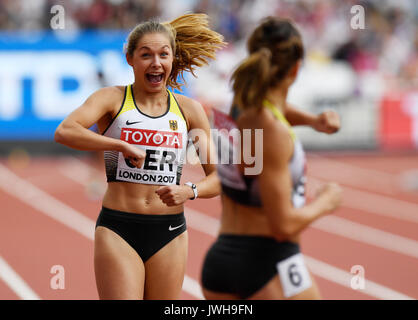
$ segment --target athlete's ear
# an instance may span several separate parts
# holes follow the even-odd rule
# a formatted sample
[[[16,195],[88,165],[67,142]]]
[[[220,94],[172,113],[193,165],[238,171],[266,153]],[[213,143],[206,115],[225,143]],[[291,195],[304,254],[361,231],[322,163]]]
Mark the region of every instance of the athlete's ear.
[[[132,56],[130,55],[128,54],[130,53],[126,53],[126,59],[128,64],[133,67],[132,60]]]
[[[299,59],[291,69],[290,71],[290,75],[292,78],[296,78],[297,75],[301,66],[302,62],[300,59]]]
[[[301,66],[301,60],[298,60],[291,68],[288,73],[286,82],[290,85],[294,82],[298,74],[299,70]]]

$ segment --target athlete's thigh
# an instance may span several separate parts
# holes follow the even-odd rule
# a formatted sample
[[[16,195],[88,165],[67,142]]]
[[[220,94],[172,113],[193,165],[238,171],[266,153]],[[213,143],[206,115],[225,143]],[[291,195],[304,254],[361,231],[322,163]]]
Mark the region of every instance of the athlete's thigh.
[[[289,299],[296,300],[318,300],[322,299],[320,292],[315,280],[312,276],[311,272],[309,272],[310,277],[312,285],[309,288],[294,296],[289,298]]]
[[[186,230],[167,244],[146,261],[145,266],[146,273],[144,299],[178,299],[180,295],[182,287],[186,265],[188,246],[188,235]]]
[[[145,269],[142,260],[133,248],[117,234],[111,230],[105,227],[100,226],[96,228],[94,247],[94,264],[97,287],[100,299],[143,299],[143,295],[145,274]]]
[[[250,300],[279,300],[284,299],[283,292],[281,286],[280,279],[278,275],[275,275],[272,279],[267,282],[263,287],[248,298]]]
[[[238,300],[241,298],[237,295],[228,293],[216,292],[202,288],[203,295],[206,300]]]

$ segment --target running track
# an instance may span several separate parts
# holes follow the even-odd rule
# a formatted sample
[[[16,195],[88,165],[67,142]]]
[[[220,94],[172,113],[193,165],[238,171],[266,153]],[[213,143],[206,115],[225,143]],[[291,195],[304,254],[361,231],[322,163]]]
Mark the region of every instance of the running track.
[[[308,159],[308,197],[323,181],[336,181],[344,187],[343,205],[335,214],[320,219],[304,232],[302,238],[302,248],[306,261],[318,284],[324,299],[418,299],[418,291],[418,155],[391,155],[309,154]],[[101,193],[100,187],[104,185],[104,174],[100,165],[89,158],[62,157],[23,159],[13,162],[6,158],[0,159],[0,300],[9,299],[97,299],[93,266],[93,244],[94,226],[101,204],[97,195]],[[189,258],[181,299],[201,299],[200,283],[200,271],[204,255],[216,236],[221,209],[219,197],[215,199],[188,201],[185,209],[189,235]],[[352,266],[361,265],[365,272],[365,289],[351,289],[350,282],[355,275],[350,273]],[[51,280],[56,275],[50,271],[53,266],[63,266],[65,289],[52,289]],[[184,168],[183,181],[197,181],[204,175],[200,167],[189,165]],[[410,177],[415,174],[415,190],[405,189],[405,177]]]

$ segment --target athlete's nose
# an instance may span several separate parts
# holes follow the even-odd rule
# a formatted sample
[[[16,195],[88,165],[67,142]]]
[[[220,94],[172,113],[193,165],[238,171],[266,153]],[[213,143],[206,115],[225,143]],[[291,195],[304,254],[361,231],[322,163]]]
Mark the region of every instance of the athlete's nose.
[[[152,59],[151,66],[152,67],[157,68],[161,66],[161,64],[160,57],[158,55],[154,55]]]

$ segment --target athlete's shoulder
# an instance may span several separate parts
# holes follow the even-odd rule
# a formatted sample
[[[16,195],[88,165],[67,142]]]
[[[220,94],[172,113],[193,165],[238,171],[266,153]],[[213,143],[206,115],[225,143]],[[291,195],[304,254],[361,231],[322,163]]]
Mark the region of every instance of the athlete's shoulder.
[[[125,90],[125,87],[121,86],[112,86],[108,87],[104,87],[97,90],[93,93],[92,93],[88,99],[90,100],[103,102],[112,103],[112,102],[120,100],[120,98],[123,98]]]
[[[241,129],[262,129],[263,135],[263,149],[266,153],[279,154],[286,157],[292,152],[293,144],[288,130],[281,122],[277,121],[271,112],[265,108],[258,109],[251,109],[243,111],[240,115],[237,120],[238,127]]]
[[[110,98],[110,99],[115,98],[120,98],[121,96],[123,97],[125,93],[125,86],[110,86],[108,87],[104,87],[99,89],[94,93],[101,97]]]
[[[262,122],[265,145],[265,151],[267,156],[268,154],[273,161],[278,161],[279,159],[285,163],[288,162],[293,152],[293,144],[291,136],[287,127],[283,123],[279,121],[267,110],[263,108],[263,115],[260,120]],[[272,140],[274,143],[272,144]]]
[[[106,109],[107,111],[112,112],[119,107],[124,98],[124,92],[125,88],[121,86],[113,86],[109,87],[104,87],[97,90],[90,95],[87,99],[84,105],[89,106],[94,106]]]
[[[173,93],[174,96],[178,103],[180,107],[186,111],[190,111],[192,112],[198,110],[203,110],[203,108],[201,104],[197,101],[196,100],[181,94],[175,93]]]

